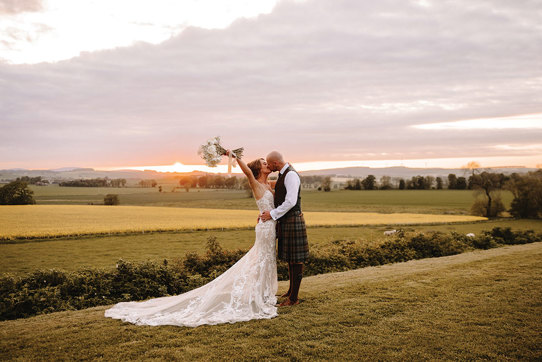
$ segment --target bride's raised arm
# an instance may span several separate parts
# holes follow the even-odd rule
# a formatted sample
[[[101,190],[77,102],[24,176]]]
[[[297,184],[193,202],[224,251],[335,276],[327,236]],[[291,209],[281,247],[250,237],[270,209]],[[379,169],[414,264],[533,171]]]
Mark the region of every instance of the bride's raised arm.
[[[251,170],[242,159],[236,157],[235,154],[232,154],[232,157],[236,159],[240,167],[243,172],[247,177],[249,182],[249,184],[253,192],[256,190],[259,183],[258,182],[255,178]],[[231,149],[226,151],[227,155],[231,154]]]

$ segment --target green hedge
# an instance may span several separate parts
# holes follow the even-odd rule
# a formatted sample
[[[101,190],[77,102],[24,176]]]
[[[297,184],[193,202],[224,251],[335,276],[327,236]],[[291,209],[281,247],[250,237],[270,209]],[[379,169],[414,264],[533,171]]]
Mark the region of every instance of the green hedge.
[[[58,311],[82,309],[95,306],[113,304],[121,301],[140,300],[155,297],[179,294],[198,287],[215,278],[230,267],[243,256],[246,250],[224,251],[213,236],[208,241],[206,254],[188,253],[183,259],[159,262],[132,263],[120,260],[113,270],[97,269],[86,269],[74,272],[67,272],[56,270],[39,270],[24,276],[4,275],[0,277],[0,320],[13,319]],[[509,228],[496,228],[475,237],[469,237],[454,232],[447,234],[441,232],[408,234],[402,231],[379,242],[337,240],[322,248],[313,248],[305,268],[306,276],[431,257],[438,257],[457,254],[474,249],[487,249],[504,245],[522,244],[542,241],[542,234],[536,234],[532,231],[513,231]],[[278,279],[285,280],[288,276],[286,263],[278,262]]]

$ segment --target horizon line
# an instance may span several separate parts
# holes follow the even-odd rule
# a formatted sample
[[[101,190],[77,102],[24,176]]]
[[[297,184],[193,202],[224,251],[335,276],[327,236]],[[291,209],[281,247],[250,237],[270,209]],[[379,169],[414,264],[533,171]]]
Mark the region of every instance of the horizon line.
[[[479,169],[496,168],[542,168],[542,154],[526,156],[508,156],[470,157],[411,159],[381,160],[318,161],[304,162],[290,162],[298,172],[329,170],[347,168],[372,168],[376,169],[389,168],[405,168],[432,169],[436,168],[445,169],[466,169],[468,163],[474,161],[480,165]],[[201,164],[185,164],[178,162],[171,164],[136,166],[86,166],[35,168],[11,167],[3,170],[42,170],[81,169],[88,168],[98,171],[153,171],[163,173],[188,173],[195,172],[218,173],[228,173],[225,159],[222,164],[212,167]],[[232,169],[232,173],[242,174],[238,166]]]
[[[529,157],[521,156],[493,157],[469,157],[422,159],[380,160],[325,161],[299,162],[290,162],[299,172],[327,170],[346,168],[397,168],[401,167],[406,168],[415,168],[428,169],[432,168],[453,169],[464,169],[468,163],[474,161],[480,164],[480,168],[542,168],[542,154]],[[94,169],[103,171],[114,170],[124,170],[153,171],[167,173],[183,173],[196,172],[219,173],[227,173],[227,164],[221,164],[216,167],[209,167],[205,165],[198,164],[186,165],[176,161],[173,165],[142,166],[97,167]],[[232,169],[232,173],[242,173],[238,166]]]

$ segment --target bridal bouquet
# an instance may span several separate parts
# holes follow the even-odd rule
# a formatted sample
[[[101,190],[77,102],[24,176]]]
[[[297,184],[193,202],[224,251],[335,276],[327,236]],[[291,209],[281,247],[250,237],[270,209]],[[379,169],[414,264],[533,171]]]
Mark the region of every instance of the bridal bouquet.
[[[216,135],[216,137],[209,139],[206,144],[200,146],[198,153],[204,159],[208,167],[216,167],[218,163],[222,160],[222,156],[226,155],[226,149],[220,145],[220,137]],[[236,158],[242,158],[244,149],[242,148],[232,150],[232,153],[235,154]],[[230,153],[228,168],[228,172],[231,173],[232,158]]]

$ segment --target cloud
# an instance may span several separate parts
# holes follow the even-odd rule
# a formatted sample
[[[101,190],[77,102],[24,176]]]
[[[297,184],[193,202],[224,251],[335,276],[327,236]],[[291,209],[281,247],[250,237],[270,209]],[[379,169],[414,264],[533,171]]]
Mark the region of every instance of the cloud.
[[[493,148],[501,150],[511,151],[515,151],[521,154],[525,154],[525,152],[530,152],[534,154],[537,154],[542,153],[542,144],[524,144],[514,145],[505,144],[501,145],[494,145]]]
[[[236,19],[242,17],[251,17],[270,12],[278,0],[261,0],[257,1],[235,0],[161,0],[147,1],[117,0],[113,1],[105,0],[82,1],[64,0],[49,0],[40,13],[14,13],[0,14],[0,40],[9,41],[12,36],[8,33],[18,33],[14,41],[10,41],[8,47],[0,47],[4,62],[12,64],[34,64],[42,62],[53,62],[72,58],[86,52],[130,46],[137,42],[160,43],[180,33],[190,25],[210,29],[221,29],[227,27]],[[42,31],[44,26],[48,31]],[[14,3],[11,8],[15,9]]]
[[[464,120],[450,122],[430,123],[410,126],[414,128],[426,130],[492,130],[497,129],[501,130],[508,129],[528,129],[533,130],[542,129],[542,114],[534,114],[530,115],[525,115],[505,117],[495,118]]]
[[[280,2],[271,14],[235,21],[229,28],[212,30],[190,27],[177,36],[157,45],[138,43],[130,47],[85,53],[71,60],[48,64],[0,66],[0,124],[5,132],[0,133],[0,151],[23,164],[44,164],[48,162],[83,165],[144,165],[198,162],[197,147],[209,137],[219,135],[231,147],[245,146],[249,157],[259,156],[278,148],[292,161],[466,157],[506,155],[509,150],[491,147],[497,145],[538,144],[542,136],[541,129],[484,129],[460,133],[412,128],[413,125],[542,113],[542,71],[539,62],[542,46],[539,8],[535,1],[518,4],[502,0],[417,2],[400,1],[362,2],[351,0],[314,0],[301,3]]]
[[[37,12],[43,9],[42,0],[0,0],[0,15],[7,14],[11,14],[9,15],[28,12]]]

